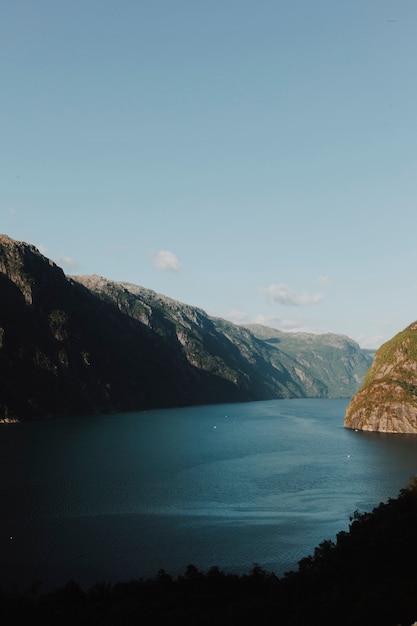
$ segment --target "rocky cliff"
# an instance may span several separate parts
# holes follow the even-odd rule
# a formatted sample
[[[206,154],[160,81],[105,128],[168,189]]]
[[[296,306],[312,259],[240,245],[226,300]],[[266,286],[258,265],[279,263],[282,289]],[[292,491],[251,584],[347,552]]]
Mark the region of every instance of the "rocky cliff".
[[[353,397],[348,406],[344,423],[345,427],[360,430],[393,433],[417,433],[417,322],[415,322],[387,342],[376,352],[373,363],[369,370],[360,389]]]
[[[353,342],[334,336],[331,341],[340,343],[336,360],[322,347],[328,344],[328,337],[310,342],[308,354],[285,347],[284,336],[277,337],[272,329],[261,327],[251,330],[208,315],[202,310],[129,283],[111,281],[99,276],[68,276],[54,263],[33,247],[0,234],[0,420],[9,421],[58,416],[227,402],[238,402],[279,398],[349,396],[357,390],[370,363],[370,357]],[[344,359],[351,364],[347,367],[337,367]],[[311,366],[322,362],[323,368]]]

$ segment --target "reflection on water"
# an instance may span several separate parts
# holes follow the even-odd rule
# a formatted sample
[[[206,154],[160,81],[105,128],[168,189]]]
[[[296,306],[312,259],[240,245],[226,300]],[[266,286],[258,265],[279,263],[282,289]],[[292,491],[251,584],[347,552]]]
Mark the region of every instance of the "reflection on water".
[[[175,576],[191,563],[204,570],[216,564],[225,571],[248,572],[255,562],[279,575],[297,567],[297,561],[311,553],[323,539],[333,539],[339,530],[348,530],[349,518],[355,510],[368,511],[399,492],[417,471],[417,437],[410,435],[390,435],[356,432],[342,428],[348,400],[309,400],[283,400],[43,421],[29,424],[5,425],[0,432],[0,455],[2,466],[0,477],[0,543],[2,554],[1,586],[16,580],[21,585],[40,579],[45,587],[63,584],[72,577],[87,586],[99,580],[126,580],[141,576],[154,576],[161,567]]]

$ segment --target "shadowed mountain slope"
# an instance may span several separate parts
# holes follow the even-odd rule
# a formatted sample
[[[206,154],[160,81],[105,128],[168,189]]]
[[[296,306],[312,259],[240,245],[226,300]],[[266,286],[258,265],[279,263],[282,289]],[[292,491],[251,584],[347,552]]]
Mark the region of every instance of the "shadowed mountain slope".
[[[112,281],[99,276],[68,276],[54,263],[41,254],[34,246],[0,235],[0,418],[3,422],[56,416],[134,410],[226,402],[238,402],[297,397],[349,397],[358,387],[372,359],[352,341],[339,336],[339,359],[330,358],[327,336],[316,335],[316,343],[310,341],[309,353],[295,350],[285,343],[285,333],[280,334],[280,343],[276,341],[278,331],[258,326],[252,330],[208,315],[202,310],[129,283]],[[350,369],[337,366],[344,358],[350,363]]]

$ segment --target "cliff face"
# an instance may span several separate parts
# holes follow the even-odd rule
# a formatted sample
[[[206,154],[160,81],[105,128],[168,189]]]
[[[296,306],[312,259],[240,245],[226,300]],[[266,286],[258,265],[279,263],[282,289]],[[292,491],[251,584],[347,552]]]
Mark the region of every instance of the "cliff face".
[[[284,332],[256,324],[246,326],[255,336],[261,339],[271,347],[276,349],[276,353],[282,362],[285,358],[291,359],[293,366],[291,370],[295,379],[299,375],[305,382],[306,388],[312,396],[320,395],[319,388],[324,389],[326,397],[351,397],[359,388],[373,360],[374,351],[360,349],[357,343],[347,336],[329,333],[319,335],[305,332]]]
[[[142,318],[156,319],[160,313],[144,302],[137,317],[129,314],[125,289],[114,285],[114,291],[121,295],[118,302],[111,298],[102,298],[78,281],[68,277],[34,247],[2,236],[0,243],[0,419],[6,421],[65,415],[135,410],[228,401],[245,401],[262,395],[260,390],[253,389],[252,381],[238,371],[225,376],[212,368],[200,368],[188,360],[175,336],[173,323],[167,314],[163,333],[155,331],[158,322],[143,323]],[[190,307],[189,316],[203,316]]]
[[[208,315],[204,311],[132,284],[107,280],[98,276],[68,276],[54,263],[45,257],[33,246],[0,235],[0,422],[57,416],[135,410],[202,404],[303,397],[351,396],[352,383],[357,389],[365,373],[364,362],[369,358],[355,343],[332,337],[339,344],[337,361],[347,358],[351,365],[341,375],[335,364],[321,348],[320,335],[307,354],[292,353],[288,346],[283,350],[270,328],[258,327],[257,332]],[[337,381],[337,393],[329,386],[329,374]],[[311,367],[321,359],[324,368]]]
[[[415,322],[386,343],[376,352],[373,363],[366,376],[363,384],[359,391],[355,394],[348,406],[344,423],[344,427],[367,431],[375,431],[393,433],[417,433],[417,322]]]

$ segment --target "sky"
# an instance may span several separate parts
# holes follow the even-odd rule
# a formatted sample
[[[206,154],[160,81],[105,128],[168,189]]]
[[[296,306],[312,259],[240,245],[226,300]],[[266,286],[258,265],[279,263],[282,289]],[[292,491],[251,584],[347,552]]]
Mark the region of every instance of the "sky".
[[[2,93],[0,111],[0,233],[34,245],[70,275],[93,274],[147,288],[239,324],[259,323],[285,331],[345,334],[364,347],[375,349],[417,319],[417,36],[417,2],[413,0],[85,0],[0,0],[0,65]]]

